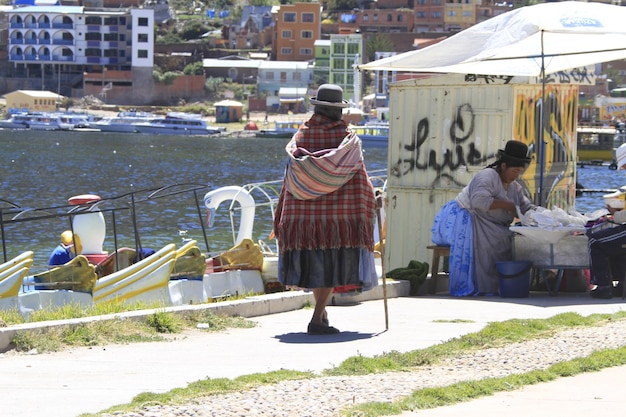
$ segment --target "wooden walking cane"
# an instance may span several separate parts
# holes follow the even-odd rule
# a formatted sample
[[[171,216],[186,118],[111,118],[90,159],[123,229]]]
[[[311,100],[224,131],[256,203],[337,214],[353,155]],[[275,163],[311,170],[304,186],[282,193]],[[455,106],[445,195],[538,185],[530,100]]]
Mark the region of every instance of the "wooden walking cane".
[[[376,211],[380,244],[381,267],[382,271],[383,291],[384,302],[385,320],[385,327],[387,331],[389,329],[388,310],[387,296],[386,279],[385,263],[384,259],[385,253],[384,247],[385,248],[384,240],[382,230],[381,207],[377,206]]]

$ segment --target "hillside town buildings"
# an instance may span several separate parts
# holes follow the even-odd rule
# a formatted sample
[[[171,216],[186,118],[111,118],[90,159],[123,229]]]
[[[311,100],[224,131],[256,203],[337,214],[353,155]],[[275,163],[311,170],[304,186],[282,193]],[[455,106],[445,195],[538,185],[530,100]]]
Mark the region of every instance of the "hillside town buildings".
[[[339,83],[352,103],[360,103],[365,86],[373,85],[373,106],[386,106],[387,85],[409,75],[392,72],[379,72],[370,77],[353,70],[354,65],[405,51],[423,48],[459,31],[521,5],[520,0],[360,0],[357,9],[331,12],[324,10],[325,2],[300,2],[277,6],[243,6],[240,17],[234,19],[227,10],[197,9],[207,22],[221,17],[223,28],[196,42],[178,45],[157,45],[154,38],[155,26],[172,19],[174,14],[167,0],[77,0],[70,6],[36,2],[47,0],[15,0],[16,5],[0,7],[0,94],[18,90],[49,90],[68,97],[96,96],[108,103],[137,105],[175,102],[181,99],[188,101],[203,98],[206,78],[219,77],[243,84],[256,84],[256,94],[250,98],[250,108],[256,110],[291,110],[287,103],[296,104],[323,82]],[[205,76],[179,76],[168,84],[154,80],[155,55],[176,55],[179,49],[181,55],[202,59]],[[381,36],[386,37],[389,50],[379,50],[377,43]],[[626,66],[614,62],[613,69],[626,72]],[[201,51],[191,55],[190,49]]]

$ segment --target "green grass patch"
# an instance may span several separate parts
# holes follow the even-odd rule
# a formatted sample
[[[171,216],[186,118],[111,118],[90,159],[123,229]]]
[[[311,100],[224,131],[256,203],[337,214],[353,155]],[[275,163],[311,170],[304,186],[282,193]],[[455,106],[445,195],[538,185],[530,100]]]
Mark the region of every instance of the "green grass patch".
[[[434,320],[431,322],[436,323],[472,323],[476,322],[474,320],[460,319],[453,319],[445,320],[442,319],[438,320]]]
[[[550,337],[560,330],[571,327],[598,325],[607,320],[622,319],[626,316],[626,312],[619,312],[612,315],[593,315],[584,317],[576,313],[563,313],[547,319],[514,319],[501,322],[492,322],[480,331],[467,334],[440,344],[423,349],[404,353],[392,352],[370,358],[362,357],[353,357],[346,360],[334,368],[324,371],[328,375],[360,375],[376,372],[380,373],[389,371],[406,370],[416,367],[435,364],[441,359],[474,350],[500,347],[506,344],[528,340],[535,338],[545,338]]]
[[[7,325],[12,325],[47,321],[64,320],[121,313],[131,311],[136,311],[150,309],[157,309],[165,307],[162,302],[154,302],[150,303],[142,302],[130,302],[111,300],[91,306],[84,306],[77,303],[68,303],[61,306],[56,306],[44,309],[33,311],[23,316],[17,309],[7,310],[0,310],[0,320],[4,321]]]
[[[107,320],[103,320],[20,331],[13,336],[9,348],[17,351],[24,352],[35,350],[39,353],[60,351],[67,346],[100,346],[108,344],[121,344],[162,341],[167,340],[162,334],[177,334],[186,329],[196,329],[201,322],[203,331],[217,332],[232,328],[249,328],[254,327],[255,323],[244,318],[217,315],[210,311],[204,310],[184,315],[168,312],[158,311],[144,317],[125,318],[117,316]]]
[[[20,352],[31,351],[35,350],[40,353],[61,351],[68,346],[99,346],[109,344],[124,344],[142,342],[164,341],[164,337],[158,334],[156,330],[148,324],[146,320],[116,318],[116,319],[42,328],[22,331],[18,332],[12,337],[10,347]]]
[[[152,328],[158,333],[177,333],[181,331],[183,327],[183,323],[177,316],[162,311],[158,311],[154,313],[147,316],[145,320],[147,325]]]

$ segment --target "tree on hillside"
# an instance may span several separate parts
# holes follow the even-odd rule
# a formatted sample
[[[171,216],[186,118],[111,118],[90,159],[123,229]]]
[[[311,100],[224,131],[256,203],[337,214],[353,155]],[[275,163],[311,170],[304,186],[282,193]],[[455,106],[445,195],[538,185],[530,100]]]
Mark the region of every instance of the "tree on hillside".
[[[183,28],[180,32],[180,37],[184,40],[189,40],[198,39],[205,33],[209,31],[209,27],[205,26],[201,21],[197,20],[191,20],[186,22]]]
[[[378,33],[367,37],[366,41],[365,52],[368,62],[374,61],[376,52],[387,52],[394,51],[394,45],[392,40],[387,34],[383,33]]]
[[[360,5],[358,0],[328,0],[327,6],[329,11],[350,11],[356,8]]]
[[[204,69],[202,61],[199,61],[189,64],[183,69],[183,73],[186,75],[204,75]]]

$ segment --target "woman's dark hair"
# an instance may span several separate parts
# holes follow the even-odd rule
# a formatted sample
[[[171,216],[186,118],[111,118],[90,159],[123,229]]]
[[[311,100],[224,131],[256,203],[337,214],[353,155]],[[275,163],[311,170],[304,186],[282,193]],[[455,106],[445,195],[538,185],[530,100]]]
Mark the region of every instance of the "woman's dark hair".
[[[336,121],[341,120],[343,116],[342,108],[336,107],[331,107],[318,105],[314,107],[314,113],[322,115]]]
[[[511,168],[516,167],[524,167],[529,164],[527,163],[529,162],[524,162],[517,159],[507,158],[506,155],[502,155],[501,157],[494,162],[488,165],[486,168],[498,168],[500,167],[502,163],[504,163],[509,167]]]

